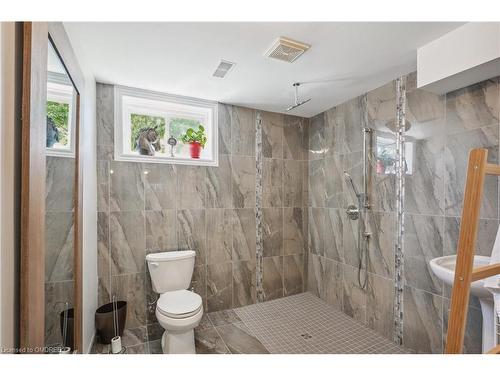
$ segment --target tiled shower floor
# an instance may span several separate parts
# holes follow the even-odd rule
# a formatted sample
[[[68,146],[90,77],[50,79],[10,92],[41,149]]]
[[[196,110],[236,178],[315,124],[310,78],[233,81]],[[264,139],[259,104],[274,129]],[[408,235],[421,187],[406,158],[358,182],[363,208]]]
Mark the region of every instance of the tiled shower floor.
[[[195,331],[196,353],[229,354],[243,353],[247,354],[266,353],[287,354],[304,353],[357,354],[369,353],[392,354],[409,353],[406,349],[395,344],[309,293],[300,294],[234,309],[206,314]],[[127,353],[161,353],[161,341],[157,340],[126,348]],[[93,351],[103,353],[108,351],[108,347],[99,346]]]

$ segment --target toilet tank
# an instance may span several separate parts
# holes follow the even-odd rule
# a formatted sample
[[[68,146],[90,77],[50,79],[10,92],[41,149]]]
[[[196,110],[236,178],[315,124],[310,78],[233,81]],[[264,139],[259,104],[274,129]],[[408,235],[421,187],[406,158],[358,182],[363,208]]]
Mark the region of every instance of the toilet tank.
[[[177,290],[188,289],[190,285],[193,273],[195,260],[195,251],[191,250],[185,250],[181,251],[173,251],[149,254],[145,257],[147,262],[152,284],[153,290],[158,293],[163,293]]]

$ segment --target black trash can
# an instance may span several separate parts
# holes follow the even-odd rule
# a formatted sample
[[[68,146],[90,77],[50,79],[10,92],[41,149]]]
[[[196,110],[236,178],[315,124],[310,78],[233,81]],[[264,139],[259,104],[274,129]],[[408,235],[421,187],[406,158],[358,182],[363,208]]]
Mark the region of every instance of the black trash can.
[[[60,323],[61,337],[63,337],[64,327],[64,317],[65,311],[67,311],[67,326],[66,339],[64,343],[63,344],[64,347],[70,347],[72,352],[73,351],[74,345],[74,308],[71,308],[67,310],[64,310],[60,313]]]
[[[95,325],[97,333],[99,336],[101,343],[106,344],[110,344],[112,339],[115,335],[113,321],[113,302],[101,306],[96,310],[95,317]],[[125,325],[127,308],[127,301],[116,301],[117,308],[118,324],[119,332],[120,337],[123,333]]]

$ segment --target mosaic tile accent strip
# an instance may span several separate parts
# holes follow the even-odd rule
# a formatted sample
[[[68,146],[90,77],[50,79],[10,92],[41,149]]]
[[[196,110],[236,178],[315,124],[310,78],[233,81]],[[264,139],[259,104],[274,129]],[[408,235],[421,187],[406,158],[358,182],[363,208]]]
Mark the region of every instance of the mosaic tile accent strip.
[[[256,220],[256,298],[257,302],[262,302],[264,299],[263,284],[263,211],[262,207],[263,191],[263,169],[262,146],[262,116],[260,111],[257,111],[255,125],[256,138],[255,145],[255,152],[256,172],[255,176],[256,200],[255,212]]]
[[[411,353],[407,349],[392,342],[313,295],[307,292],[262,303],[242,307],[234,310],[251,333],[273,354],[355,354],[369,353],[378,354],[400,354]]]
[[[404,282],[404,217],[405,181],[405,169],[406,164],[405,155],[405,132],[406,114],[405,110],[406,106],[406,77],[401,77],[396,80],[397,99],[396,116],[397,125],[396,138],[396,214],[397,218],[396,227],[396,232],[397,236],[395,248],[395,272],[394,331],[394,341],[398,344],[402,344],[403,340],[403,314],[404,308],[403,304]]]

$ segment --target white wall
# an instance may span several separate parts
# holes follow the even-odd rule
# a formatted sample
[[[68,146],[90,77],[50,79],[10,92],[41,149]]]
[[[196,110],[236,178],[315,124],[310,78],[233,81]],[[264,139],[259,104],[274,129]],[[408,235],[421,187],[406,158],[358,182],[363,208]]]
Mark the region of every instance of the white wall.
[[[15,347],[17,334],[17,292],[16,269],[17,265],[16,258],[16,250],[18,245],[16,224],[18,215],[18,208],[16,203],[19,186],[16,182],[17,175],[16,170],[15,138],[20,134],[16,131],[15,112],[15,27],[14,23],[1,22],[0,27],[0,112],[1,116],[0,127],[0,220],[0,348],[8,349]]]
[[[97,195],[96,150],[96,85],[94,77],[86,72],[85,67],[81,63],[81,67],[85,75],[85,91],[83,101],[83,123],[81,129],[81,149],[80,151],[83,155],[83,272],[83,348],[86,353],[90,351],[95,331],[94,316],[98,301],[97,254]]]
[[[461,88],[500,75],[500,22],[470,22],[419,48],[417,52],[417,74],[418,87],[435,92],[440,94]]]

